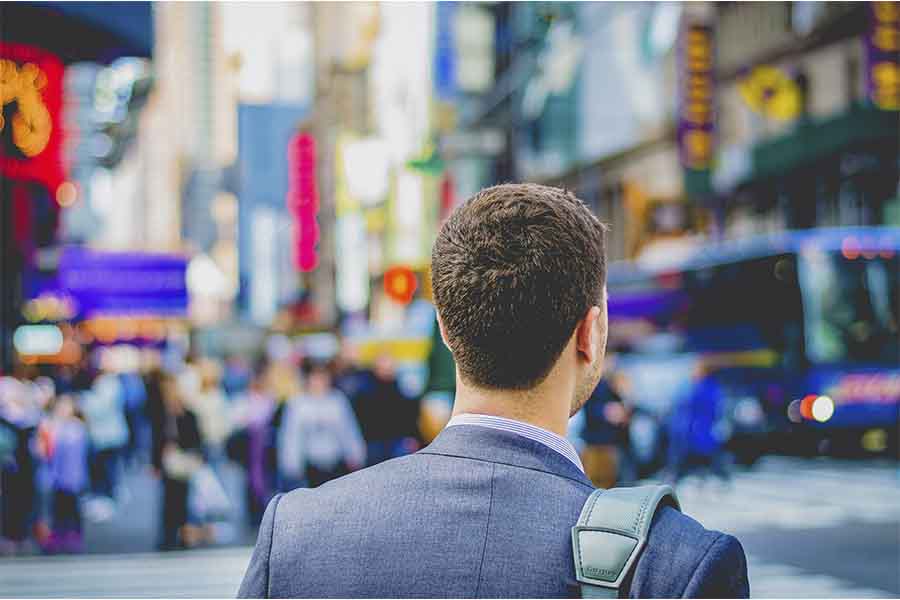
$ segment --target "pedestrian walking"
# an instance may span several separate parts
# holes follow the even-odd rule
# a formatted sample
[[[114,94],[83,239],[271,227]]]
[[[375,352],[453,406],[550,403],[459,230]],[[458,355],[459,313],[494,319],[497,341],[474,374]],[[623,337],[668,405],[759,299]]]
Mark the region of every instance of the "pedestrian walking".
[[[306,384],[304,392],[296,396],[286,405],[279,432],[278,445],[279,467],[288,488],[299,485],[301,481],[310,486],[315,487],[365,465],[365,445],[355,416],[346,396],[332,385],[332,378],[329,365],[312,359],[305,359],[303,368]]]
[[[225,393],[228,397],[235,397],[246,391],[253,376],[250,366],[243,356],[236,354],[229,354],[225,359],[224,369],[222,377],[222,386]]]
[[[624,462],[622,456],[626,451],[628,440],[628,426],[629,416],[627,407],[616,386],[614,373],[600,380],[584,407],[584,425],[582,435],[585,445],[581,457],[587,474],[595,485],[600,488],[612,488],[620,479],[620,466]]]
[[[121,468],[121,460],[129,438],[127,422],[125,417],[124,394],[120,381],[115,374],[107,371],[98,376],[89,389],[82,389],[79,395],[80,410],[85,416],[92,449],[91,462],[92,491],[103,499],[100,518],[108,518],[114,507],[113,502]]]
[[[224,444],[231,430],[231,425],[229,417],[228,402],[220,382],[220,369],[216,363],[207,359],[199,362],[196,368],[199,379],[197,388],[189,387],[181,390],[186,407],[196,416],[207,455],[213,464],[218,464],[224,456]]]
[[[347,339],[341,339],[338,352],[334,362],[334,386],[345,394],[350,401],[355,411],[363,395],[369,392],[372,385],[374,376],[371,371],[361,366],[358,353],[358,348]]]
[[[16,377],[0,378],[0,467],[0,554],[17,554],[25,552],[31,526],[34,520],[37,496],[36,477],[37,466],[32,449],[32,443],[41,416],[27,385]]]
[[[370,384],[360,391],[355,408],[367,445],[367,459],[370,466],[386,460],[408,454],[418,449],[421,443],[421,437],[418,426],[420,405],[417,399],[407,398],[400,390],[396,376],[396,369],[393,358],[385,352],[376,358]]]
[[[52,531],[44,550],[51,552],[79,552],[83,550],[82,514],[79,501],[81,495],[87,488],[89,481],[87,464],[88,456],[88,435],[84,422],[78,414],[74,398],[69,395],[62,395],[54,402],[45,451],[46,459],[49,469],[52,493],[51,497]]]
[[[124,454],[124,459],[133,465],[140,461],[139,454],[148,449],[144,446],[146,426],[145,407],[147,397],[146,388],[140,374],[135,371],[123,371],[118,374],[119,382],[122,391],[125,416],[128,433],[128,438]]]
[[[162,381],[162,394],[164,405],[160,435],[160,442],[157,447],[158,453],[154,458],[162,484],[162,508],[159,549],[169,550],[194,544],[197,536],[195,529],[188,523],[188,499],[190,478],[203,466],[201,437],[196,416],[185,408],[177,380],[165,375]]]
[[[724,401],[721,388],[710,365],[701,361],[696,367],[690,382],[683,387],[669,421],[669,442],[666,479],[675,484],[689,473],[696,472],[715,475],[724,483],[728,483],[730,479],[728,456],[725,447],[727,433],[722,413]]]
[[[276,406],[275,400],[265,388],[260,370],[252,376],[247,389],[236,407],[235,428],[235,445],[239,442],[242,448],[234,452],[246,468],[246,492],[248,515],[251,525],[258,526],[265,508],[274,493],[276,469],[275,446],[275,430],[273,422]]]

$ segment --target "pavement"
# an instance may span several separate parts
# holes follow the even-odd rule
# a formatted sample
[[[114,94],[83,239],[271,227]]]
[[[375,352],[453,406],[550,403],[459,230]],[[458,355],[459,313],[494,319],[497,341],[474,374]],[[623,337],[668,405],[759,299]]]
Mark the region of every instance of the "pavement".
[[[896,463],[766,457],[750,470],[737,471],[730,484],[691,476],[677,486],[683,510],[710,528],[720,529],[739,537],[747,553],[752,597],[783,598],[898,597],[900,593],[900,476]],[[199,597],[233,597],[250,557],[252,533],[241,529],[239,514],[222,528],[222,547],[170,553],[153,553],[158,505],[157,483],[140,470],[129,475],[127,492],[114,516],[108,522],[87,524],[86,539],[91,553],[79,556],[10,558],[0,561],[0,597]],[[240,471],[229,465],[221,475],[240,512]]]
[[[136,553],[112,555],[97,554],[73,556],[15,558],[0,562],[0,597],[20,598],[234,598],[249,560],[252,549],[247,546],[161,553]]]
[[[158,539],[158,524],[161,513],[161,486],[159,481],[151,476],[148,470],[136,469],[127,475],[118,495],[118,506],[111,518],[92,522],[88,519],[84,531],[86,552],[92,554],[155,552]],[[255,539],[255,532],[248,530],[244,523],[244,478],[242,469],[233,463],[225,462],[217,469],[220,479],[233,503],[233,511],[230,519],[216,524],[218,545],[252,544]],[[84,504],[86,517],[91,514],[93,503],[89,501]]]
[[[736,474],[730,484],[724,485],[716,479],[688,478],[676,487],[683,510],[706,526],[735,535],[741,542],[747,554],[752,597],[761,598],[790,598],[900,597],[900,473],[896,462],[869,462],[777,457],[765,457],[753,468]]]

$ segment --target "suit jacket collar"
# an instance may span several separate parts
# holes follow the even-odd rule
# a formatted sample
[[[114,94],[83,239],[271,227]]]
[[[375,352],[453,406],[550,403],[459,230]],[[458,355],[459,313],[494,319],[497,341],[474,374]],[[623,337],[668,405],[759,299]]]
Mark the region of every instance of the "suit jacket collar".
[[[593,484],[570,460],[554,450],[538,442],[514,433],[475,425],[461,424],[444,429],[431,444],[420,451],[419,453],[461,457],[536,470],[556,475],[582,483],[592,488]]]

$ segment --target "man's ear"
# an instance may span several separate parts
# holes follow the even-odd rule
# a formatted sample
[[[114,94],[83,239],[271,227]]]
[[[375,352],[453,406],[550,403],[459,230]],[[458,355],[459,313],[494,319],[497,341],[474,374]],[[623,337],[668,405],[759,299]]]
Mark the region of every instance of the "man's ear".
[[[592,364],[602,357],[605,350],[605,322],[601,319],[603,312],[599,306],[592,306],[578,324],[576,330],[576,351],[588,364]]]
[[[442,340],[444,344],[452,354],[453,350],[448,342],[448,337],[444,326],[441,318],[439,312],[436,311],[437,322],[438,324],[439,330]]]

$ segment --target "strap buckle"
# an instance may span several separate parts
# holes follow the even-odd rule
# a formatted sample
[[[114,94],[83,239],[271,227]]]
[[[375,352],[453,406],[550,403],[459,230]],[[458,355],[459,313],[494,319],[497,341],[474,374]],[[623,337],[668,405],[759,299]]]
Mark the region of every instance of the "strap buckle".
[[[579,583],[618,590],[645,545],[646,538],[620,530],[586,525],[576,525],[572,530],[573,548],[575,555],[575,576]],[[581,560],[583,546],[605,547],[611,562],[604,566],[585,564]],[[614,559],[614,554],[624,555],[628,553],[624,561]],[[593,548],[589,555],[596,556],[597,550]],[[583,539],[583,534],[590,535]]]

